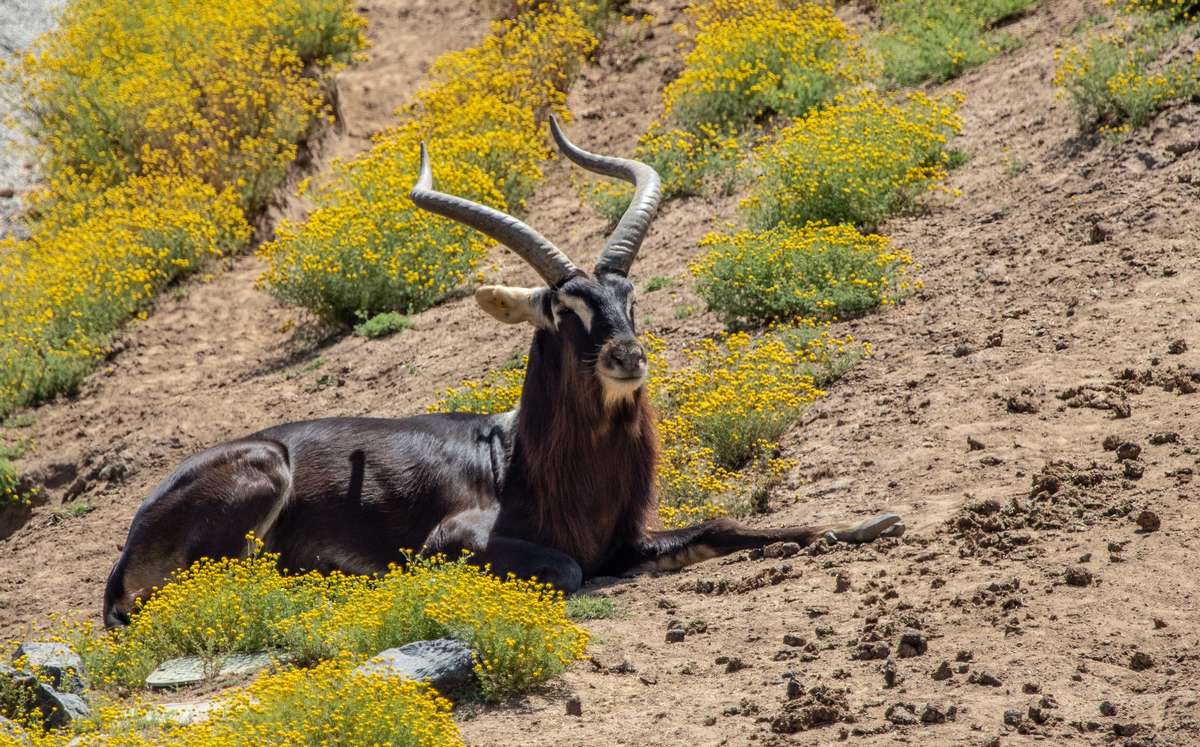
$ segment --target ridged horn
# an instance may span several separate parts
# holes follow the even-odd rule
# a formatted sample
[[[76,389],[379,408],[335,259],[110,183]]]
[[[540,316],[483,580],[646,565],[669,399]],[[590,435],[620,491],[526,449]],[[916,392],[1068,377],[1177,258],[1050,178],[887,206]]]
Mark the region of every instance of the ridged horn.
[[[550,126],[553,137],[562,153],[578,165],[590,171],[631,182],[636,187],[634,196],[608,240],[595,269],[596,274],[614,272],[627,275],[652,222],[661,198],[660,177],[653,168],[639,161],[590,153],[579,148],[568,140],[555,117],[551,115]]]
[[[578,272],[570,259],[549,241],[525,223],[502,212],[470,200],[433,190],[433,179],[426,146],[421,142],[420,149],[421,164],[419,177],[409,196],[417,206],[474,228],[510,248],[535,269],[550,286],[557,286]]]

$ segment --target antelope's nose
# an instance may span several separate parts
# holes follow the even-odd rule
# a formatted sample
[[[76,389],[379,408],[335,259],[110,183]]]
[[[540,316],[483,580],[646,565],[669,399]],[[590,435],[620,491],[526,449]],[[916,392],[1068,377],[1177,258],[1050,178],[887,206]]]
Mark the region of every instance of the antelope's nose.
[[[643,375],[646,369],[646,355],[643,347],[634,340],[615,343],[608,348],[606,360],[610,367],[631,378]]]

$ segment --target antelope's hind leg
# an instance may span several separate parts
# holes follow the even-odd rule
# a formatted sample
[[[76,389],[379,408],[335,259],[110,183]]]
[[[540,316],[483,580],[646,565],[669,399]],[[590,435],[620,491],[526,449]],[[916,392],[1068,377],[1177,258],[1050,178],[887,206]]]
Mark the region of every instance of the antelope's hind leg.
[[[285,448],[276,442],[261,440],[248,440],[219,445],[189,458],[153,492],[134,517],[121,555],[107,578],[103,614],[106,627],[125,625],[139,600],[145,600],[154,588],[162,586],[176,570],[184,568],[200,558],[244,557],[252,548],[245,536],[251,531],[264,540],[291,495],[291,470]]]

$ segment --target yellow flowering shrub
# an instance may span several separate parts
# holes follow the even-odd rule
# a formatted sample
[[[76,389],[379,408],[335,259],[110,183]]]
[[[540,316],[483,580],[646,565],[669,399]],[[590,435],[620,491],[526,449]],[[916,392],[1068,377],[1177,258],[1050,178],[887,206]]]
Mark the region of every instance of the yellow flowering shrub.
[[[710,233],[699,244],[706,252],[690,266],[699,293],[728,327],[804,318],[835,319],[862,314],[878,306],[891,303],[910,288],[906,270],[914,262],[909,254],[894,247],[887,237],[861,233],[851,225],[816,222],[799,227],[782,224],[761,232]]]
[[[251,233],[231,191],[219,192],[195,179],[165,176],[136,177],[87,199],[52,201],[45,206],[29,240],[0,239],[0,415],[65,391],[73,391],[105,353],[110,336],[124,321],[146,307],[161,288],[211,258],[240,248]]]
[[[991,30],[998,22],[1021,12],[1033,5],[1038,0],[879,0],[883,30],[872,40],[883,61],[883,74],[886,81],[895,86],[906,86],[928,81],[943,81],[957,76],[966,70],[982,63],[1017,43],[1012,37]]]
[[[742,0],[736,3],[724,2],[719,14],[696,3],[694,47],[685,59],[684,71],[664,91],[665,116],[689,131],[704,123],[735,131],[769,114],[801,115],[844,90],[860,85],[874,75],[873,63],[858,44],[858,39],[828,7],[811,3],[795,4],[766,0]]]
[[[116,185],[135,175],[151,173],[195,177],[220,190],[232,188],[243,208],[253,213],[263,208],[295,155],[297,142],[327,113],[318,79],[304,74],[304,63],[347,59],[362,43],[362,25],[348,0],[78,0],[67,5],[57,29],[42,37],[11,73],[12,81],[23,86],[28,102],[24,108],[46,175],[52,178],[77,177],[99,187]]]
[[[459,386],[447,389],[441,397],[428,408],[428,412],[463,412],[483,414],[504,413],[517,407],[521,396],[528,357],[524,356],[512,366],[489,372],[480,379],[465,379]]]
[[[1143,13],[1162,13],[1168,15],[1172,20],[1188,23],[1192,22],[1200,18],[1200,3],[1195,0],[1105,0],[1106,5],[1117,7],[1120,11],[1126,14]]]
[[[29,196],[28,240],[0,240],[0,414],[75,389],[104,353],[110,337],[124,321],[145,308],[159,289],[212,256],[241,248],[251,235],[245,214],[262,210],[296,153],[296,145],[327,115],[318,68],[346,61],[363,43],[362,22],[347,0],[128,0],[77,0],[67,5],[57,27],[36,41],[29,54],[0,71],[0,84],[24,91],[16,121],[25,128],[47,183]]]
[[[959,99],[937,100],[916,92],[903,103],[890,103],[871,93],[851,99],[838,98],[833,104],[802,118],[780,132],[775,140],[758,148],[753,156],[759,177],[741,206],[752,228],[765,229],[784,222],[798,227],[816,220],[872,228],[884,218],[910,206],[918,193],[936,188],[946,175],[951,156],[948,143],[962,128],[957,112]]]
[[[1195,53],[1175,54],[1176,49],[1191,36],[1186,27],[1172,22],[1176,19],[1193,18],[1184,7],[1163,3],[1172,13],[1149,13],[1157,4],[1131,0],[1122,7],[1128,14],[1119,18],[1112,29],[1092,36],[1082,43],[1055,49],[1057,65],[1054,81],[1071,100],[1077,111],[1081,127],[1087,128],[1099,123],[1101,132],[1117,135],[1146,123],[1161,109],[1172,102],[1184,100],[1200,93],[1200,55]]]
[[[138,686],[162,660],[192,654],[214,662],[229,654],[269,650],[289,654],[304,662],[366,656],[416,640],[453,636],[471,645],[480,654],[476,668],[484,695],[494,699],[548,680],[584,655],[588,635],[567,618],[561,593],[534,581],[499,579],[462,561],[412,559],[405,568],[396,567],[379,578],[313,573],[286,575],[278,571],[278,555],[258,552],[245,559],[203,559],[179,573],[132,615],[129,627],[97,635],[85,627],[70,635],[95,684]]]
[[[799,116],[824,103],[837,93],[860,85],[874,77],[877,68],[858,43],[858,39],[826,5],[778,0],[721,0],[691,4],[688,10],[694,29],[694,46],[686,56],[682,73],[663,92],[664,114],[641,138],[632,156],[654,167],[660,173],[664,198],[698,194],[710,187],[727,194],[734,187],[744,145],[753,139],[753,125],[772,115]],[[632,193],[630,186],[609,181],[588,180],[583,193],[607,219],[614,222],[620,217]]]
[[[515,19],[497,23],[483,42],[472,48],[443,55],[431,66],[429,84],[415,94],[414,101],[399,112],[401,123],[378,136],[372,150],[350,161],[333,164],[330,176],[310,193],[316,208],[305,221],[280,225],[277,238],[260,249],[269,266],[261,280],[275,296],[306,308],[325,319],[346,324],[388,310],[412,313],[428,308],[470,280],[490,243],[485,237],[457,223],[417,209],[407,195],[419,173],[418,144],[428,143],[437,188],[510,212],[518,211],[541,178],[540,162],[547,156],[543,123],[548,111],[566,116],[564,92],[574,72],[597,42],[573,4],[565,3],[550,9],[530,6]]]
[[[452,717],[452,704],[426,684],[378,673],[356,672],[357,659],[341,657],[306,668],[290,668],[260,677],[243,690],[232,691],[217,699],[215,712],[206,720],[181,727],[165,722],[161,708],[145,705],[132,708],[122,702],[99,708],[90,720],[76,724],[74,730],[48,731],[34,725],[17,737],[0,730],[0,747],[152,747],[167,744],[183,747],[257,747],[261,745],[391,745],[395,747],[460,747],[464,744]]]
[[[20,483],[19,474],[8,459],[0,456],[0,510],[12,505],[28,505],[31,501],[31,496],[24,494],[20,489]]]

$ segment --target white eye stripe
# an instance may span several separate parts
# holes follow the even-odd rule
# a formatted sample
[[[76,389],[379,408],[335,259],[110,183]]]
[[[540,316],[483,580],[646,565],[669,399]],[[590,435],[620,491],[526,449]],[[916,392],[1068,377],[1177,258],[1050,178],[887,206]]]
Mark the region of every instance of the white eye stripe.
[[[591,308],[584,300],[577,297],[566,294],[559,294],[560,302],[575,313],[584,325],[587,331],[591,332],[593,320],[593,313]]]

